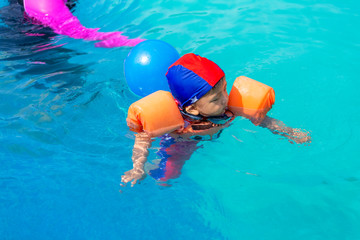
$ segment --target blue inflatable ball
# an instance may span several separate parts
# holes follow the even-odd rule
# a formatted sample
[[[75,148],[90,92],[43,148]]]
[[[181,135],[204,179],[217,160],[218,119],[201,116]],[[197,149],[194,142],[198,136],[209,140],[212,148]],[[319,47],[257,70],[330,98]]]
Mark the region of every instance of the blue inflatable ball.
[[[166,42],[158,40],[148,40],[138,44],[131,50],[124,63],[125,75],[126,80],[131,91],[140,96],[146,96],[156,91],[161,90],[170,91],[168,85],[167,80],[165,75],[168,69],[174,62],[180,58],[179,54],[176,49]]]

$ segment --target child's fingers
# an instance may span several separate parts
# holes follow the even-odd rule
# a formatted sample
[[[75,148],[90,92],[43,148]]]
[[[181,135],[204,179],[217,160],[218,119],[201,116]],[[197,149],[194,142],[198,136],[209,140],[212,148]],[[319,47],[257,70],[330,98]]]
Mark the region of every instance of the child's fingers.
[[[144,179],[146,175],[144,174],[140,174],[142,175],[137,175],[137,176],[133,178],[133,180],[131,184],[132,187],[136,184],[138,183],[139,185],[143,179]]]
[[[137,171],[133,169],[128,171],[123,175],[121,177],[121,182],[124,183],[119,185],[123,186],[127,186],[125,185],[129,182],[131,182],[131,187],[133,187],[136,183],[140,183],[140,182],[143,178],[144,180],[145,174]]]
[[[121,179],[121,182],[123,182],[119,185],[123,186],[127,186],[125,185],[130,181],[123,176]]]
[[[132,187],[137,183],[138,179],[134,179],[131,183],[131,187]]]
[[[127,183],[133,179],[133,177],[126,172],[125,175],[122,175],[121,180],[122,182],[126,184]]]
[[[139,178],[135,177],[132,175],[123,175],[121,178],[121,182],[124,183],[119,185],[124,186],[126,186],[127,183],[131,182],[131,187],[133,187],[137,182]]]

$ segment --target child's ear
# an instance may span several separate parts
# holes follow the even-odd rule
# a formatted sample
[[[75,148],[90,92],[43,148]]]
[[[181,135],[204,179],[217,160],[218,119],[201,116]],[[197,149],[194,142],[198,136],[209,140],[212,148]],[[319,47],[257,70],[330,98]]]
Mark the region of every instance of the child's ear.
[[[190,114],[195,115],[199,115],[200,113],[196,108],[194,104],[193,104],[191,105],[190,105],[186,107],[185,106],[185,111]]]

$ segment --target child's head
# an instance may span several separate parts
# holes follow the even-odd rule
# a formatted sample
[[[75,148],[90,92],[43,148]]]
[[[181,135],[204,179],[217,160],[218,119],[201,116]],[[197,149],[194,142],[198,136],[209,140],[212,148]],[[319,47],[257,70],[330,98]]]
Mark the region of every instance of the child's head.
[[[228,96],[226,89],[226,84],[225,75],[221,68],[213,62],[200,56],[191,53],[183,56],[172,65],[170,67],[166,75],[168,80],[169,86],[174,97],[179,103],[180,107],[189,113],[195,115],[201,115],[207,117],[223,115],[227,106]]]

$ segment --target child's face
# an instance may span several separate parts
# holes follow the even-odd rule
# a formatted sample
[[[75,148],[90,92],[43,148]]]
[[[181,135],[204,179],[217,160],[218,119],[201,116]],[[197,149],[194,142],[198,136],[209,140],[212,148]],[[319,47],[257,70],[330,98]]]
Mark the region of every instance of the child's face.
[[[199,113],[194,112],[191,114],[206,116],[204,117],[220,116],[224,114],[227,107],[228,99],[228,94],[226,90],[227,83],[225,77],[223,77],[209,92],[192,105],[194,110],[195,110]]]

